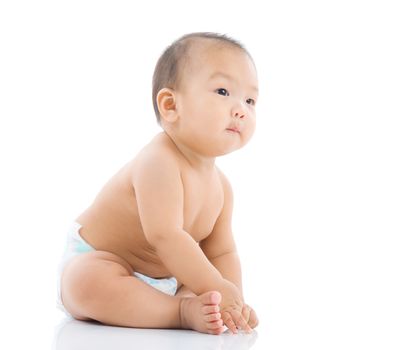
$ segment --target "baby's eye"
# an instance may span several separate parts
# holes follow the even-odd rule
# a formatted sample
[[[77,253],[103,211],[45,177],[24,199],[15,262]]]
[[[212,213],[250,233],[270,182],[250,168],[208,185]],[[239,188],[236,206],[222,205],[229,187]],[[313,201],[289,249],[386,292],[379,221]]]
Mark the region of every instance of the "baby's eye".
[[[249,99],[246,100],[247,103],[254,106],[256,103],[254,99],[249,98]]]
[[[216,90],[217,93],[224,96],[229,96],[229,92],[225,89],[224,88],[220,88]]]

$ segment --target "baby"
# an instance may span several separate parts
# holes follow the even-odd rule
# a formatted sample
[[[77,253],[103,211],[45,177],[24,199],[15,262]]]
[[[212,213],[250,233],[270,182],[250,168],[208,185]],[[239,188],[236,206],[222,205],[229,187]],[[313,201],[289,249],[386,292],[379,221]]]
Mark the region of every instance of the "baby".
[[[244,146],[250,140],[255,128],[255,106],[258,92],[256,68],[248,52],[236,40],[214,33],[194,33],[183,36],[168,47],[159,59],[153,77],[153,103],[158,122],[163,129],[128,163],[107,182],[92,204],[77,218],[68,234],[68,245],[60,270],[59,301],[64,310],[78,320],[94,320],[110,325],[143,328],[183,328],[211,334],[220,334],[227,328],[236,334],[240,328],[248,333],[259,324],[256,314],[245,302],[242,290],[240,263],[231,229],[233,198],[231,186],[226,177],[215,164],[216,157],[232,152]]]

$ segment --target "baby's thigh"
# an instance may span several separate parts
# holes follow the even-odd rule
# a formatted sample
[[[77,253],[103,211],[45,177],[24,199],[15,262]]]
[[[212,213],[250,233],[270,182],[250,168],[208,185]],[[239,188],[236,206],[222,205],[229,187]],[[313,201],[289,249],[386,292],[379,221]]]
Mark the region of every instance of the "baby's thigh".
[[[133,270],[129,264],[123,259],[113,253],[101,251],[93,251],[76,256],[70,260],[62,272],[61,283],[61,296],[62,302],[67,311],[72,314],[75,318],[82,319],[86,319],[80,315],[84,314],[83,310],[85,305],[90,304],[103,292],[103,289],[111,288],[112,283],[117,283],[120,277],[133,275]]]

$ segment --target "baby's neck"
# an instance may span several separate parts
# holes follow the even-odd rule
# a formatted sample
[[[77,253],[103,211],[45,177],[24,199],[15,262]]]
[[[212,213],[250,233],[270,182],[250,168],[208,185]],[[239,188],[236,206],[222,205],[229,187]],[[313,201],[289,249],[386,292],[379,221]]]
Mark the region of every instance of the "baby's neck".
[[[205,157],[198,154],[189,149],[185,146],[180,144],[176,144],[177,147],[184,157],[192,167],[193,168],[199,171],[204,172],[210,172],[215,168],[215,164],[216,158],[214,157]]]
[[[205,173],[212,172],[215,166],[216,157],[207,157],[197,153],[192,150],[185,145],[179,142],[177,142],[169,135],[165,132],[165,136],[169,138],[173,143],[182,155],[187,161],[190,165],[194,169]]]

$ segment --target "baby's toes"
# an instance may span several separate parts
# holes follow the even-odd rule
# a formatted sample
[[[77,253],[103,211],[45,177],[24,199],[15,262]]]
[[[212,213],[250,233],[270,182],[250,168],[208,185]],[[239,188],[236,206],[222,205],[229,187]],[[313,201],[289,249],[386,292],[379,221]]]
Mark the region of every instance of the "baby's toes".
[[[210,330],[215,330],[221,328],[222,328],[223,324],[222,320],[216,320],[218,321],[208,322],[207,323],[207,328]]]
[[[204,318],[206,322],[210,322],[217,321],[221,319],[221,317],[220,313],[211,313],[213,314],[208,314],[204,316]]]
[[[219,313],[220,309],[218,305],[207,305],[202,307],[202,311],[204,315],[211,314]]]
[[[209,334],[218,335],[222,334],[226,329],[224,326],[219,327],[214,329],[208,329],[207,331]]]
[[[215,291],[210,291],[212,292],[207,292],[199,296],[200,301],[205,305],[216,305],[220,304],[221,300],[221,295],[219,292]]]

